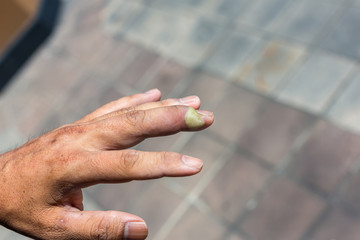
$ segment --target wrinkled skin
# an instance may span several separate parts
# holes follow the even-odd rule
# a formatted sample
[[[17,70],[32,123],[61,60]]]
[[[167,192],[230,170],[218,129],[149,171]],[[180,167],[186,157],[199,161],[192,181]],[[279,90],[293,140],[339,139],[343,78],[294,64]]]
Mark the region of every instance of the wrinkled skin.
[[[63,126],[29,142],[17,149],[0,155],[0,223],[5,226],[18,232],[36,239],[145,239],[147,234],[147,228],[141,218],[128,213],[113,211],[83,211],[82,196],[82,188],[99,183],[123,183],[134,180],[142,180],[158,178],[166,176],[188,176],[198,173],[202,167],[202,162],[198,159],[171,152],[143,152],[128,149],[146,138],[174,134],[180,131],[189,131],[184,118],[190,106],[196,109],[200,108],[200,99],[196,96],[180,99],[168,99],[160,102],[161,93],[156,89],[146,93],[138,94],[120,99],[105,105],[75,123]],[[204,125],[198,129],[190,130],[201,130],[211,125],[213,121],[213,113],[206,111],[199,111],[204,121]],[[127,223],[137,223],[135,227]]]

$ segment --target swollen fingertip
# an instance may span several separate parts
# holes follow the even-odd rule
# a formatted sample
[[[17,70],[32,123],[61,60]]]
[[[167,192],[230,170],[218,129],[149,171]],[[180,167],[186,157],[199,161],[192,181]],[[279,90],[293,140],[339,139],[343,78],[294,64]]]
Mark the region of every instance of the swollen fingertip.
[[[124,235],[124,239],[127,240],[145,240],[148,234],[148,230],[147,226],[145,222],[129,222],[125,224]]]
[[[203,165],[202,161],[199,159],[184,155],[183,154],[182,160],[185,165],[190,168],[197,170],[197,171],[202,169]]]
[[[202,127],[203,125],[204,127],[205,122],[203,117],[202,114],[201,114],[193,108],[191,107],[189,107],[186,113],[185,118],[185,122],[188,128],[192,130],[194,130]]]

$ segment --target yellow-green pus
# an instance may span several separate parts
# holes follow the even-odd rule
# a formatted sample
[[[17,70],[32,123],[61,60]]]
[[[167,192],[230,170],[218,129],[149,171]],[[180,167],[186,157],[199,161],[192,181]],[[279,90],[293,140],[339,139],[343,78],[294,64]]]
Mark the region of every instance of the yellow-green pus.
[[[202,115],[197,112],[194,108],[190,107],[189,108],[186,114],[185,119],[186,124],[189,129],[197,129],[203,127],[205,123],[202,117]]]

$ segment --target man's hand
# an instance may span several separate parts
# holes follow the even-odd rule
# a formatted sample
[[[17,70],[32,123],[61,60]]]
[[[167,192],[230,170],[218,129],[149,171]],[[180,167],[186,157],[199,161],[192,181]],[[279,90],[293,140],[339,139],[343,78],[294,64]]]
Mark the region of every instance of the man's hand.
[[[38,239],[145,239],[147,235],[147,227],[142,219],[128,213],[113,211],[83,211],[82,196],[81,188],[100,183],[122,183],[134,180],[142,180],[158,178],[166,176],[186,176],[198,173],[202,167],[202,162],[198,159],[171,152],[144,152],[126,149],[137,144],[146,138],[174,134],[180,131],[195,130],[201,130],[211,125],[214,118],[212,113],[207,111],[193,111],[200,108],[200,101],[198,97],[189,97],[182,99],[171,99],[160,101],[161,93],[156,89],[145,93],[123,98],[105,105],[75,123],[63,126],[27,143],[23,146],[0,156],[0,223],[9,228],[31,237]]]

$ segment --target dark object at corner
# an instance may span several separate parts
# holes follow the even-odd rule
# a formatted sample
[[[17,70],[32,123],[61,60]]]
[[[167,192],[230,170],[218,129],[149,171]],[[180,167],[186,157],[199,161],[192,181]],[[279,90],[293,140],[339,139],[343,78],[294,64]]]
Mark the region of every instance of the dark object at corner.
[[[56,25],[57,19],[61,5],[61,0],[42,0],[40,4],[39,9],[37,15],[32,22],[28,27],[8,48],[0,58],[0,92],[12,78],[20,69],[38,48],[47,38],[52,32]]]

